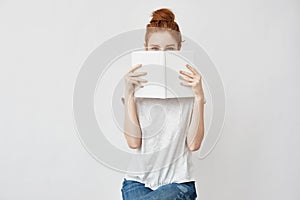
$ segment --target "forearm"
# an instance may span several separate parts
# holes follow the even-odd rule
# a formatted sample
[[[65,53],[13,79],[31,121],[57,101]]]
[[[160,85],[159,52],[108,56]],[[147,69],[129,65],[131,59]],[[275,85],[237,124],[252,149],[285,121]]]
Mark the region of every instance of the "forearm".
[[[141,144],[141,130],[138,119],[137,114],[135,99],[134,95],[132,94],[125,96],[125,103],[124,101],[125,108],[124,127],[124,131],[125,135],[128,145],[132,148],[139,148]]]
[[[187,137],[187,141],[186,141],[188,146],[191,151],[195,151],[199,149],[201,145],[204,135],[204,97],[200,97],[202,98],[195,98],[194,101],[193,110],[191,118],[191,122],[188,130]]]

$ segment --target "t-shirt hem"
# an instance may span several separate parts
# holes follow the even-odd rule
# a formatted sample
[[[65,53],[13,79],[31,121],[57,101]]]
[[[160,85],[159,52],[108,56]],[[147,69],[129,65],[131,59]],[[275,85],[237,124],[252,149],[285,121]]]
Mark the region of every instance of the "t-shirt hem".
[[[152,189],[153,190],[155,190],[161,186],[172,183],[181,183],[193,181],[196,181],[196,179],[192,178],[183,178],[183,179],[171,181],[172,182],[167,182],[161,183],[157,185],[152,185],[149,183],[145,183],[145,187],[148,187]]]

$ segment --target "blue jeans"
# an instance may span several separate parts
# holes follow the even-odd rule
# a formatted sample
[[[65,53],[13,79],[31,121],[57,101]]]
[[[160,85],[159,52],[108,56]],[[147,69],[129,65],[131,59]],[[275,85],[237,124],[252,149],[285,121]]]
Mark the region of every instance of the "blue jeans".
[[[122,185],[121,191],[122,193],[122,199],[125,200],[195,200],[197,196],[195,184],[195,181],[186,182],[182,183],[175,183],[175,182],[164,185],[161,186],[154,190],[148,187],[145,187],[145,184],[137,181],[132,180],[128,180],[124,178]]]

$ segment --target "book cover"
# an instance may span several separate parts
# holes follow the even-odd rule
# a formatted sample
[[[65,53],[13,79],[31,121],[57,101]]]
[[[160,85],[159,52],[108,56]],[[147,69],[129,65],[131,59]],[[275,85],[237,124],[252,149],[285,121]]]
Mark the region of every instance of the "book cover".
[[[136,70],[136,72],[147,72],[147,75],[139,77],[148,81],[147,83],[141,83],[145,86],[142,88],[138,88],[135,92],[135,97],[154,98],[165,98],[166,96],[166,92],[165,85],[166,87],[165,66],[165,55],[163,51],[137,51],[131,53],[132,65],[132,66],[138,64],[142,64],[142,67]]]
[[[193,51],[136,51],[131,53],[132,65],[138,64],[142,64],[142,67],[136,70],[136,72],[141,72],[139,71],[147,72],[147,75],[140,77],[149,81],[146,83],[142,83],[144,86],[144,88],[138,88],[135,92],[135,97],[152,98],[160,98],[164,99],[169,98],[194,97],[191,87],[184,86],[180,84],[183,80],[179,79],[179,70],[184,70],[189,72],[185,65],[188,64],[192,65],[191,62],[193,62]]]

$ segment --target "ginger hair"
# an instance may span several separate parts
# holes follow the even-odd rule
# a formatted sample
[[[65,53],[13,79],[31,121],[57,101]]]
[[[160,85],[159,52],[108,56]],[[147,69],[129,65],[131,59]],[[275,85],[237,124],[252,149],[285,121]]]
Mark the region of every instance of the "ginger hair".
[[[178,25],[175,21],[175,16],[173,12],[170,9],[166,8],[162,8],[152,12],[152,18],[148,24],[146,25],[145,44],[145,45],[148,49],[148,40],[152,33],[159,31],[169,31],[169,32],[174,39],[178,42],[178,51],[181,47],[182,38],[181,34],[180,29]]]

